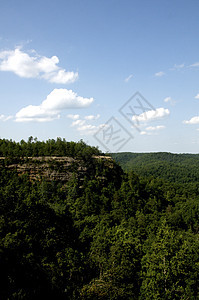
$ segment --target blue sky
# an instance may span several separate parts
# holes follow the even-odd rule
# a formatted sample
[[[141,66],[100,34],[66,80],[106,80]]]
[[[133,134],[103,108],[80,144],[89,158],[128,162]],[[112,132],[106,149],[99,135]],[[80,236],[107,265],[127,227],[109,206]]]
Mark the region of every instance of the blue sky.
[[[44,0],[26,1],[2,0],[0,4],[0,97],[1,104],[0,117],[0,137],[19,141],[33,135],[41,140],[60,137],[75,141],[82,139],[89,144],[97,146],[103,151],[153,152],[160,151],[198,153],[199,144],[199,0],[193,0],[160,0],[99,0],[48,1]],[[130,113],[121,113],[121,107],[131,109]]]

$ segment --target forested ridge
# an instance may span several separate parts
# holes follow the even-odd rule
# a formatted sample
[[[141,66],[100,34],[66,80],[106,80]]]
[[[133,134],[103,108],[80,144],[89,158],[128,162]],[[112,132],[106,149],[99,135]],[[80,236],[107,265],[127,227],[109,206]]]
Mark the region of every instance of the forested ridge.
[[[153,176],[157,178],[161,178],[173,182],[184,183],[195,182],[199,182],[199,154],[176,154],[164,152],[150,153],[137,153],[126,152],[122,153],[112,153],[111,155],[120,166],[126,171],[133,170],[137,173],[143,176]]]
[[[129,165],[128,172],[124,172],[115,161],[103,155],[97,148],[88,146],[82,141],[75,143],[60,139],[41,142],[31,137],[28,141],[15,142],[10,140],[0,140],[0,219],[0,299],[77,299],[88,300],[108,299],[112,300],[121,299],[199,299],[199,194],[197,174],[190,180],[184,169],[184,184],[179,173],[173,166],[180,157],[165,159],[164,163],[170,164],[176,179],[173,183],[169,176],[164,177],[166,173],[164,165],[162,176],[156,175],[156,168],[148,167],[145,159],[145,165],[138,162],[136,168]],[[40,174],[31,179],[29,172],[19,172],[18,167],[12,168],[23,161],[29,163],[31,157],[64,157],[72,157],[74,162],[67,167],[71,170],[61,169],[61,163],[51,160],[49,164],[52,171],[71,173],[63,182],[56,177],[52,180]],[[152,161],[152,157],[147,160],[149,165]],[[190,162],[195,159],[190,155]],[[37,164],[32,159],[30,164]],[[181,166],[184,162],[178,161]]]

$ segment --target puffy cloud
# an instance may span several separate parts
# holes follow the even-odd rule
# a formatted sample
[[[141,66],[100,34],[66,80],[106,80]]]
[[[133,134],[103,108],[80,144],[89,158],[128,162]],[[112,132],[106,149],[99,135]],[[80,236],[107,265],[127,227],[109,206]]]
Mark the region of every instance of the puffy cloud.
[[[161,77],[165,75],[165,73],[161,71],[156,73],[155,74],[156,77]]]
[[[36,55],[34,51],[34,56],[31,56],[27,53],[23,52],[19,47],[14,50],[2,51],[0,53],[0,71],[8,71],[13,72],[17,75],[24,78],[41,78],[45,79],[50,82],[55,83],[59,83],[64,84],[74,82],[78,77],[78,73],[69,72],[64,69],[57,66],[59,60],[57,56],[53,56],[50,58],[43,56]]]
[[[89,106],[95,100],[92,98],[84,98],[78,95],[71,90],[63,89],[54,89],[41,104],[36,106],[32,105],[27,106],[21,109],[16,115],[16,122],[35,121],[40,122],[51,121],[60,118],[60,112],[65,109],[78,108],[84,108]]]
[[[193,117],[189,120],[184,120],[183,123],[186,124],[199,124],[199,116],[194,116],[196,117]]]
[[[71,83],[77,80],[78,78],[78,73],[71,72],[67,72],[63,69],[64,70],[60,70],[57,72],[53,72],[49,74],[48,73],[46,77],[45,74],[43,77],[48,80],[52,83],[62,84]]]
[[[99,115],[95,115],[97,116],[91,115],[89,116],[84,117],[84,119],[80,119],[73,121],[71,125],[72,127],[76,127],[76,130],[82,135],[90,135],[96,133],[96,131],[100,129],[101,128],[106,126],[106,124],[95,125],[89,124],[88,125],[88,121],[92,121],[97,119],[101,116]]]
[[[126,83],[130,81],[130,80],[133,76],[133,74],[131,74],[126,78],[124,80]]]
[[[47,97],[42,103],[42,107],[46,109],[47,110],[59,110],[73,108],[82,108],[90,106],[90,104],[95,100],[92,98],[84,98],[80,96],[79,96],[74,92],[72,90],[62,89],[54,89]]]
[[[85,125],[79,126],[78,125],[77,129],[80,133],[82,135],[92,135],[96,133],[99,129],[104,127],[107,125],[105,124],[101,124],[97,126],[95,125],[87,124],[83,124]]]
[[[151,110],[144,112],[143,113],[139,115],[135,115],[132,117],[132,121],[141,122],[146,122],[154,120],[161,119],[169,115],[170,113],[171,112],[167,109],[163,108],[158,108],[155,110]]]
[[[58,111],[48,111],[43,108],[41,104],[41,106],[36,106],[30,105],[26,107],[21,109],[16,115],[16,121],[19,122],[26,122],[30,121],[43,122],[53,121],[53,120],[61,118],[60,117],[60,115]]]
[[[95,115],[91,115],[85,116],[85,119],[88,120],[96,120],[100,118],[100,116],[98,113],[95,117]]]
[[[67,117],[71,119],[76,120],[80,118],[81,117],[77,114],[68,114]]]
[[[98,128],[97,126],[89,124],[86,124],[86,120],[77,120],[73,122],[72,122],[71,126],[76,126],[76,129],[83,135],[87,135],[94,134],[95,132]]]
[[[199,95],[198,93],[195,97],[195,99],[199,99]]]
[[[140,134],[143,135],[157,135],[159,130],[161,130],[165,128],[165,126],[161,125],[157,125],[159,126],[150,126],[145,128],[145,130],[141,131]]]

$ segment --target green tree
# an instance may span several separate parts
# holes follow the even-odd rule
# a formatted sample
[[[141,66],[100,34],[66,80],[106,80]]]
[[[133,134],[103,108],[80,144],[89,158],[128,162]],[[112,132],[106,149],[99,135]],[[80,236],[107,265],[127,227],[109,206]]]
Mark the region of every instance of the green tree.
[[[198,276],[199,268],[199,258],[198,254],[199,246],[199,241],[192,233],[178,232],[171,230],[164,220],[162,224],[158,230],[157,235],[152,241],[148,241],[149,243],[146,248],[146,254],[142,259],[142,270],[141,275],[142,279],[141,294],[140,299],[181,299],[184,297],[187,299],[197,299],[199,292],[198,286],[199,280]]]

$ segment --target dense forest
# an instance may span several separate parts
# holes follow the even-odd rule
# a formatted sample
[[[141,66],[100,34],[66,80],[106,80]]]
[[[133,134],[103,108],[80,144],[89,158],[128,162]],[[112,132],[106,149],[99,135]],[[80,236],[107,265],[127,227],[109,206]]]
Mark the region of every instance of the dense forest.
[[[127,172],[132,170],[139,175],[149,178],[153,178],[157,180],[161,179],[167,182],[172,185],[178,186],[187,191],[189,190],[195,191],[199,190],[199,154],[176,154],[163,152],[151,153],[135,153],[125,152],[123,153],[112,153],[111,155],[117,163],[121,166],[123,170]]]
[[[125,157],[119,159],[117,153],[113,155],[120,165],[109,157],[102,154],[97,148],[88,146],[82,141],[75,143],[60,139],[41,142],[30,137],[28,141],[14,142],[10,140],[0,140],[0,280],[1,284],[0,299],[76,299],[85,300],[175,299],[199,299],[199,215],[198,156],[181,156],[163,153],[156,160],[153,153],[150,158],[137,156],[133,162]],[[65,181],[51,180],[41,174],[33,179],[28,171],[20,172],[16,165],[37,164],[30,157],[70,157],[74,159],[69,166],[70,174]],[[52,172],[61,168],[56,162],[45,160],[45,164]],[[122,165],[128,172],[121,169]]]
[[[126,171],[134,170],[138,174],[145,176],[153,176],[156,178],[161,178],[167,180],[171,182],[182,183],[199,182],[199,154],[176,154],[163,152],[151,153],[128,153],[112,153],[111,155],[120,166]]]

